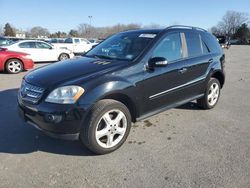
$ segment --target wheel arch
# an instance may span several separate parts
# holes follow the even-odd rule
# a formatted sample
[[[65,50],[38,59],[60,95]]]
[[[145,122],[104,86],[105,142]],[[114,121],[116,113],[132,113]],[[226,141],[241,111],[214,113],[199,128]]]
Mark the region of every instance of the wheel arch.
[[[224,74],[220,71],[216,71],[212,73],[210,77],[212,77],[218,79],[220,83],[221,87],[222,88],[225,82],[225,78]]]
[[[132,122],[136,122],[136,117],[137,115],[136,110],[136,106],[132,99],[128,96],[126,94],[118,93],[111,93],[113,94],[109,94],[101,98],[100,100],[107,99],[112,99],[120,102],[124,104],[128,109],[131,115]]]

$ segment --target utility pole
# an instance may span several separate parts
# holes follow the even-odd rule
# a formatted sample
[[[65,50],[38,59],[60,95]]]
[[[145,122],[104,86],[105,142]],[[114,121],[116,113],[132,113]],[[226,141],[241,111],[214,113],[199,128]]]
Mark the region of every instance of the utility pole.
[[[93,16],[88,16],[89,20],[89,24],[91,28],[91,23]]]
[[[89,35],[91,32],[91,25],[92,17],[94,16],[88,16],[89,20]]]

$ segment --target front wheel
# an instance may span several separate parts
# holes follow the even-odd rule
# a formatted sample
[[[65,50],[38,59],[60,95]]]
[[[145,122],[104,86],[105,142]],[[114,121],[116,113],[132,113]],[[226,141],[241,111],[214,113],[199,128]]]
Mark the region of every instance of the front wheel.
[[[107,100],[102,100],[96,103],[91,110],[88,115],[85,122],[83,123],[80,135],[80,139],[85,146],[93,152],[97,154],[104,154],[109,153],[119,148],[125,141],[130,131],[131,125],[131,116],[129,111],[125,105],[119,102],[114,100],[106,99]]]
[[[59,61],[60,61],[69,59],[69,55],[65,53],[61,53],[63,54],[60,54],[59,59],[58,57]]]
[[[215,78],[210,78],[210,80],[209,80],[205,94],[203,98],[197,100],[197,104],[201,107],[205,109],[210,109],[214,107],[217,103],[219,99],[220,95],[220,91],[221,87],[220,82]]]

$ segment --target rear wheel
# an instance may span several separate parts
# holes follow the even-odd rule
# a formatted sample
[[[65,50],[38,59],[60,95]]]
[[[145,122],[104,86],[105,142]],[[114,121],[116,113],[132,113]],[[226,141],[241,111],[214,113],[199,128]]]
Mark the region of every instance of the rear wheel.
[[[106,99],[107,100],[102,100],[96,103],[90,112],[84,125],[82,125],[82,129],[80,135],[80,139],[84,145],[88,148],[93,152],[97,154],[104,154],[109,153],[119,148],[125,141],[130,131],[131,123],[131,118],[130,113],[126,106],[119,102],[114,100]]]
[[[219,99],[221,86],[219,81],[215,78],[210,78],[210,80],[209,80],[205,94],[203,98],[197,100],[197,104],[201,107],[205,109],[210,109],[214,107],[217,103]]]
[[[17,59],[11,59],[7,61],[6,64],[6,71],[11,74],[16,74],[22,71],[23,71],[23,65],[21,61]]]
[[[65,53],[61,53],[63,54],[60,54],[59,59],[58,57],[59,61],[60,61],[69,59],[69,55]]]

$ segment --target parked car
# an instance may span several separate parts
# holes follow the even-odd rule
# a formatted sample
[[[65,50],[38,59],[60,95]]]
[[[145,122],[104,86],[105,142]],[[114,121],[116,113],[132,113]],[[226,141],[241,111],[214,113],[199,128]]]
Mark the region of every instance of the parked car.
[[[24,40],[8,45],[2,47],[6,48],[8,50],[22,52],[30,54],[33,61],[35,62],[58,61],[65,60],[73,57],[74,55],[70,50],[64,49],[60,49],[56,48],[49,44],[45,42],[36,40]]]
[[[14,42],[12,42],[12,41],[6,38],[2,37],[0,37],[0,46],[8,45]]]
[[[226,36],[217,36],[218,41],[221,47],[224,48],[229,49],[230,47],[230,43]]]
[[[236,39],[230,39],[229,42],[231,45],[236,45],[240,44],[240,40]]]
[[[65,39],[63,38],[53,38],[49,40],[49,43],[53,44],[56,43],[64,43]]]
[[[5,71],[9,73],[14,74],[18,73],[24,70],[31,69],[33,68],[34,64],[34,63],[32,60],[30,55],[25,53],[17,52],[10,51],[0,50],[0,71]]]
[[[97,39],[89,39],[89,41],[92,45],[92,46],[96,45],[95,46],[101,42],[102,41],[100,41]]]
[[[58,48],[68,49],[72,51],[75,54],[80,54],[84,53],[88,51],[92,48],[93,45],[86,39],[82,38],[69,38],[65,39],[64,43],[54,43],[53,45]]]
[[[224,70],[225,56],[215,37],[203,29],[185,26],[173,26],[165,29],[139,30],[121,32],[110,37],[88,52],[84,57],[50,65],[31,72],[24,77],[18,96],[19,111],[24,120],[50,135],[70,139],[79,139],[90,150],[98,154],[104,154],[114,151],[124,143],[130,131],[131,122],[135,122],[163,111],[197,99],[197,104],[204,109],[212,109],[217,103],[220,95],[220,91],[224,84],[225,77]]]

